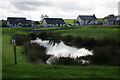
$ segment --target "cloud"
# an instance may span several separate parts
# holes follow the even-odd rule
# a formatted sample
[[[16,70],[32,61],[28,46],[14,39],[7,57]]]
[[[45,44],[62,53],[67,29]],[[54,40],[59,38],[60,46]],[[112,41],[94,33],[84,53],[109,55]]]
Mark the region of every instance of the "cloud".
[[[79,11],[77,10],[84,11],[92,10],[95,8],[91,6],[90,8],[90,6],[86,6],[86,5],[90,4],[88,3],[85,5],[85,3],[82,3],[78,2],[80,3],[72,2],[11,2],[11,4],[12,4],[17,8],[20,10],[29,10],[27,11],[32,10],[30,11],[35,10],[43,9],[41,8],[44,7],[49,8],[49,7],[63,10],[64,11]]]
[[[25,2],[11,2],[12,5],[16,8],[20,10],[22,10],[33,11],[37,9],[33,6]]]
[[[117,15],[117,5],[119,0],[110,0],[112,1],[106,0],[65,0],[67,1],[63,0],[38,0],[40,1],[36,0],[16,0],[18,1],[13,0],[9,1],[11,0],[5,0],[0,3],[0,13],[4,13],[2,14],[0,14],[0,19],[2,18],[4,19],[8,17],[9,16],[18,16],[22,17],[24,16],[28,18],[28,19],[39,20],[40,20],[40,15],[42,14],[46,14],[50,17],[54,17],[71,18],[77,18],[78,15],[89,15],[96,14],[98,18],[99,17],[104,17],[110,14],[114,14]]]

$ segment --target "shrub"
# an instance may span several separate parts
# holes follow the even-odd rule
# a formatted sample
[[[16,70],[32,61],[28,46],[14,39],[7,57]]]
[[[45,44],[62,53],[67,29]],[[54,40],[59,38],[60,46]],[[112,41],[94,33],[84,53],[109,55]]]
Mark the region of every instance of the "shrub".
[[[37,62],[42,61],[40,62],[46,63],[46,61],[50,56],[46,54],[46,48],[42,46],[38,45],[40,44],[27,42],[25,44],[24,42],[24,46],[23,44],[25,50],[25,54],[28,55],[32,63],[33,62]]]
[[[13,37],[11,38],[16,40],[16,45],[22,45],[26,42],[31,40],[30,39],[28,36],[21,34],[16,34],[12,36]]]
[[[78,36],[80,37],[74,37],[70,35],[66,35],[68,36],[64,36],[62,39],[65,44],[69,46],[74,46],[79,48],[86,47],[87,49],[91,49],[97,46],[103,47],[108,46],[119,46],[120,44],[120,42],[116,40],[108,38],[105,38],[100,40],[96,40],[93,38],[85,38]]]
[[[73,36],[69,35],[67,35],[63,37],[62,40],[63,41],[66,43],[67,41],[67,43],[71,43],[73,38]]]
[[[36,40],[37,36],[35,33],[29,33],[28,36],[31,40]]]
[[[43,31],[37,36],[43,40],[49,40],[49,41],[50,44],[55,43],[53,44],[57,43],[60,43],[61,37],[61,35],[59,33],[55,32],[51,32],[45,31],[47,32]]]
[[[93,64],[104,65],[119,65],[118,61],[119,63],[120,52],[119,48],[112,47],[108,46],[109,47],[98,48],[100,49],[95,50],[94,54],[92,58],[92,60]]]
[[[116,46],[120,45],[120,41],[112,39],[113,38],[105,38],[101,40],[98,40],[98,41],[97,45],[102,46]]]
[[[80,63],[76,60],[74,58],[66,57],[60,57],[60,58],[56,60],[54,64],[58,64],[67,65],[80,65]]]
[[[49,38],[49,34],[47,32],[43,31],[39,34],[38,33],[38,37],[42,39],[43,40],[48,40]]]
[[[84,47],[88,48],[92,48],[98,44],[96,44],[97,42],[95,39],[91,38],[86,38],[78,37],[74,37],[70,35],[66,35],[68,36],[64,36],[62,40],[63,40],[66,45],[78,47],[79,48]]]
[[[62,37],[61,37],[60,33],[54,32],[50,32],[47,34],[51,35],[49,37],[49,43],[54,43],[52,44],[59,43],[60,43]]]

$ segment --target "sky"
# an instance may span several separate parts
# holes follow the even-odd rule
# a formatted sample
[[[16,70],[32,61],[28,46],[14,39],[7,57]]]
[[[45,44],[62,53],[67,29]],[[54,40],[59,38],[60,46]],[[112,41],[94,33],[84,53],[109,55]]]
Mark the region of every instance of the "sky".
[[[71,19],[75,19],[79,16],[77,15],[91,15],[95,14],[97,18],[102,18],[110,14],[118,15],[118,3],[120,0],[0,0],[0,20],[2,19],[6,20],[8,16],[9,17],[25,17],[29,20],[39,21],[42,14],[45,15],[45,14],[51,18],[56,18]]]

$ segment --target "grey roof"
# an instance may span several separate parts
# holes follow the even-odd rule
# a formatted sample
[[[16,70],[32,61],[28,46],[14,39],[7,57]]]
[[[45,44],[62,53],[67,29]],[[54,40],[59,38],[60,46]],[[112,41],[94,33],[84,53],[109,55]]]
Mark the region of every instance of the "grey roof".
[[[105,19],[107,19],[109,21],[116,21],[117,20],[117,16],[108,16],[110,17],[105,17]]]
[[[8,22],[9,20],[10,24],[14,24],[23,23],[24,24],[26,20],[26,18],[22,18],[14,17],[8,17],[7,20]]]
[[[83,20],[97,20],[96,16],[94,15],[81,15],[77,16],[79,17]]]
[[[26,18],[22,17],[8,17],[7,20],[8,22],[9,20],[10,24],[19,24],[17,23],[27,24],[31,25],[31,20],[26,20]]]
[[[27,24],[31,25],[32,24],[31,20],[27,20],[26,19],[25,24]]]
[[[64,20],[61,18],[44,18],[48,24],[65,24]]]

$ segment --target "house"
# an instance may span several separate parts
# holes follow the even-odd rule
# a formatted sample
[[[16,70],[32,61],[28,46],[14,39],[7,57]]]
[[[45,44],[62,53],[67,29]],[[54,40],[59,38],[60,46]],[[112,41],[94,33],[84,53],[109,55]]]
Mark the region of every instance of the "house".
[[[65,23],[63,19],[61,18],[44,18],[42,24],[43,27],[48,27],[61,26],[65,26]]]
[[[92,15],[79,15],[77,18],[77,24],[82,25],[97,25],[98,23],[98,21],[95,15],[96,14]]]
[[[109,15],[103,19],[103,25],[120,25],[120,15],[116,16],[112,14],[113,15]]]
[[[117,19],[118,17],[113,15],[109,15],[103,19],[103,25],[117,25],[118,23]]]
[[[118,15],[117,18],[117,25],[120,25],[120,15]]]
[[[32,24],[31,20],[26,20],[26,18],[22,17],[24,18],[20,17],[9,17],[8,16],[6,25],[9,27],[31,27],[32,25]]]
[[[41,26],[39,21],[34,21],[33,24],[34,27],[40,27]]]

